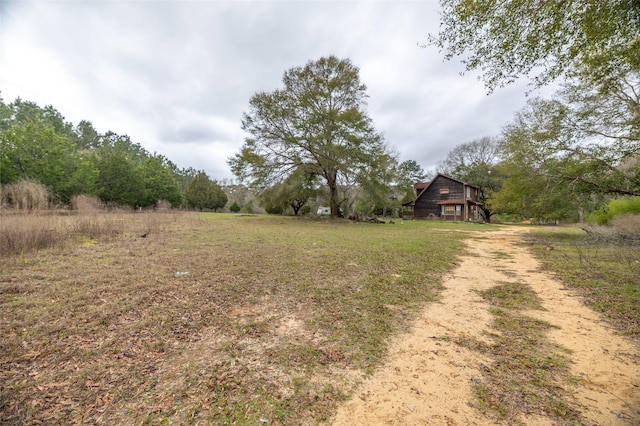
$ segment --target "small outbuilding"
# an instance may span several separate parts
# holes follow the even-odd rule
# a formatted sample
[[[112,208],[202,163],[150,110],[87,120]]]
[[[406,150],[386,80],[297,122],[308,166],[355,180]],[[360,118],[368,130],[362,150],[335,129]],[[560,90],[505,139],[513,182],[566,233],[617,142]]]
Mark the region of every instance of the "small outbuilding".
[[[439,173],[431,182],[419,182],[415,184],[416,198],[402,205],[411,209],[413,219],[426,219],[460,221],[481,221],[482,213],[479,207],[481,204],[478,200],[478,187]]]

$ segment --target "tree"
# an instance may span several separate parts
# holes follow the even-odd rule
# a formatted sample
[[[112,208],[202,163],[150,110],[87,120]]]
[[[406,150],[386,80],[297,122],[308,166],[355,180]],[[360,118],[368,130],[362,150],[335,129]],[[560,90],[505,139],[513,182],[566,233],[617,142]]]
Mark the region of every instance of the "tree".
[[[141,206],[150,206],[154,205],[161,200],[165,200],[171,203],[172,207],[179,207],[182,202],[182,194],[180,187],[171,170],[166,164],[166,160],[163,156],[155,155],[148,158],[143,164],[141,168],[144,187],[144,199]]]
[[[144,205],[144,184],[141,172],[132,159],[128,158],[126,152],[116,149],[104,149],[96,156],[95,163],[98,170],[97,194],[105,204],[112,206],[120,205],[125,206],[130,206],[134,208]]]
[[[76,143],[79,149],[84,150],[89,149],[93,149],[99,147],[100,143],[100,134],[96,131],[91,122],[86,120],[81,120],[74,130],[76,135]]]
[[[284,88],[269,93],[263,92],[255,94],[250,101],[250,112],[243,115],[242,129],[249,134],[240,152],[231,157],[228,162],[236,176],[242,180],[247,180],[261,191],[283,181],[300,167],[304,167],[307,173],[322,177],[328,189],[331,212],[334,217],[338,215],[340,201],[339,190],[370,177],[367,173],[385,151],[382,136],[375,131],[365,111],[366,86],[360,82],[359,71],[348,59],[340,60],[331,56],[310,62],[303,67],[296,67],[286,71],[283,78]]]
[[[393,212],[400,207],[400,203],[394,191],[393,185],[397,177],[396,171],[398,166],[397,161],[394,155],[388,154],[385,148],[375,156],[375,161],[366,168],[356,190],[356,195],[351,202],[358,202],[358,212],[360,213],[381,215],[386,216],[389,212]]]
[[[480,207],[486,221],[490,222],[491,216],[495,214],[491,206],[491,199],[494,193],[500,190],[501,182],[500,169],[495,167],[500,161],[500,156],[498,140],[488,137],[484,137],[460,145],[451,150],[444,161],[438,167],[439,172],[478,187],[478,198],[481,203]]]
[[[556,219],[564,219],[590,209],[609,196],[632,195],[640,194],[638,162],[634,167],[632,160],[640,158],[640,145],[627,142],[625,138],[612,140],[600,137],[589,137],[590,132],[585,133],[586,129],[577,125],[579,121],[575,111],[559,99],[551,101],[534,99],[528,103],[527,107],[518,113],[514,122],[504,128],[501,149],[504,160],[501,168],[504,177],[502,190],[495,197],[494,204],[505,211],[517,212],[526,216]]]
[[[628,133],[606,134],[596,112],[587,113],[587,119],[580,116],[584,113],[572,106],[563,103],[561,98],[551,101],[535,99],[529,102],[527,107],[518,113],[514,122],[505,128],[505,152],[511,156],[524,152],[545,168],[547,173],[555,179],[570,185],[579,193],[621,196],[628,195],[635,196],[640,195],[640,171],[637,161],[640,157],[640,144],[634,134],[638,131],[630,126]],[[585,123],[596,118],[595,128]],[[546,162],[552,158],[554,162]]]
[[[416,195],[414,189],[414,185],[419,182],[423,182],[429,178],[429,176],[419,164],[414,160],[406,160],[397,167],[397,180],[398,188],[402,191],[404,195],[402,199],[402,202],[413,200]]]
[[[269,188],[261,194],[261,204],[264,206],[267,213],[278,214],[282,214],[287,207],[291,207],[295,215],[298,215],[299,211],[307,202],[312,197],[316,196],[319,192],[318,187],[317,176],[306,173],[302,166],[288,176],[284,181]]]
[[[0,166],[2,170],[0,182],[4,184],[14,182],[23,179],[32,179],[48,187],[55,199],[67,204],[73,194],[70,185],[70,178],[75,172],[77,168],[76,158],[77,154],[75,148],[66,137],[57,133],[54,127],[48,125],[37,115],[34,119],[30,118],[23,122],[15,123],[10,127],[0,133]]]
[[[197,176],[192,180],[190,181],[185,195],[187,203],[192,207],[201,210],[205,209],[210,209],[215,211],[224,207],[228,201],[227,196],[220,186],[215,182],[211,181],[205,172],[199,172]]]
[[[626,71],[640,71],[640,3],[636,0],[509,0],[505,1],[441,0],[441,28],[438,34],[429,36],[430,42],[444,51],[446,59],[462,56],[467,71],[480,70],[486,86],[491,90],[512,82],[522,75],[530,76],[541,86],[561,76],[570,76],[577,70],[585,70],[596,79],[604,78],[622,69]]]
[[[491,202],[492,208],[506,214],[515,214],[521,217],[533,219],[541,223],[569,219],[576,219],[580,213],[582,199],[569,185],[555,179],[545,169],[558,167],[555,159],[547,159],[543,167],[538,160],[522,152],[507,158],[505,162],[499,164],[496,168],[504,178],[501,189],[492,196]]]

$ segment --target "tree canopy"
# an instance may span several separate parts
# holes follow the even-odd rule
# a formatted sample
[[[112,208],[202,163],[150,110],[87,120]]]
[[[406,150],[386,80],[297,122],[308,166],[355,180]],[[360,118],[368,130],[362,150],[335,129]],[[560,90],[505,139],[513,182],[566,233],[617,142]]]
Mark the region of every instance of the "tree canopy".
[[[461,57],[467,71],[479,70],[487,87],[491,90],[512,82],[522,75],[530,76],[541,86],[561,76],[572,76],[577,70],[586,71],[595,79],[605,78],[622,70],[627,72],[640,70],[640,2],[633,0],[441,0],[441,26],[438,34],[429,36],[429,41],[444,51],[446,59]]]
[[[215,211],[224,207],[228,200],[227,196],[220,186],[209,178],[204,172],[199,172],[189,184],[186,193],[186,199],[189,206],[196,208],[200,210],[206,209],[210,209]]]
[[[167,200],[175,207],[180,206],[187,186],[197,173],[192,168],[181,170],[162,155],[152,154],[126,136],[109,131],[103,134],[97,132],[90,121],[82,120],[77,126],[73,126],[52,106],[40,107],[36,103],[17,99],[7,105],[0,97],[0,184],[10,184],[22,181],[34,181],[46,186],[54,204],[70,205],[73,196],[83,194],[98,196],[108,205],[124,205],[134,207],[152,207],[160,200]]]
[[[261,204],[264,206],[267,213],[282,214],[289,206],[293,211],[294,215],[298,215],[299,211],[311,198],[320,194],[318,182],[318,176],[305,173],[304,168],[302,167],[293,172],[284,180],[280,183],[269,188],[261,194]]]
[[[241,180],[250,182],[253,187],[263,190],[286,180],[293,172],[302,168],[306,174],[320,176],[328,188],[332,216],[337,216],[342,200],[340,190],[356,184],[377,182],[377,176],[371,172],[379,169],[378,165],[386,163],[393,157],[384,145],[382,136],[376,132],[365,110],[366,86],[360,81],[359,69],[348,60],[331,56],[308,62],[304,67],[295,67],[285,72],[283,78],[284,88],[272,91],[256,93],[250,100],[250,111],[243,116],[242,129],[249,134],[239,152],[228,160],[232,170]]]

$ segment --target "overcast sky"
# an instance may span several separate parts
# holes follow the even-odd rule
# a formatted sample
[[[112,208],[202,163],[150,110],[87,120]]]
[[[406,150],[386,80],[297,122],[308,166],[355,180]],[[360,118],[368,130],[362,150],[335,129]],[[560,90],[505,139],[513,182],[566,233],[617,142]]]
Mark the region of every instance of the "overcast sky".
[[[44,106],[51,105],[75,125],[81,120],[90,120],[98,131],[126,134],[150,152],[162,154],[181,167],[203,168],[212,179],[233,178],[225,161],[242,147],[241,117],[254,93],[282,88],[282,74],[289,69],[329,55],[350,59],[360,70],[361,80],[368,86],[368,111],[377,130],[383,133],[387,143],[397,151],[400,161],[414,159],[426,170],[433,170],[454,146],[480,137],[496,135],[526,103],[527,81],[520,82],[489,95],[475,75],[459,75],[463,68],[459,61],[446,62],[435,47],[418,47],[439,29],[439,4],[436,0],[412,1],[99,1],[86,0],[52,1],[0,0],[0,96],[8,103],[18,97]]]

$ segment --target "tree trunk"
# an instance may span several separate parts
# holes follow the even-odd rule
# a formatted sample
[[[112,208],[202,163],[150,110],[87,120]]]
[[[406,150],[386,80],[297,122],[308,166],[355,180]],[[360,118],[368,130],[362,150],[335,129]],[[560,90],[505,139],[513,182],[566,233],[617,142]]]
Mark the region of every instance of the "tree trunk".
[[[492,214],[493,213],[489,210],[481,206],[482,207],[480,207],[483,212],[483,215],[486,222],[489,223],[491,222],[490,218]]]
[[[333,218],[337,218],[338,216],[338,211],[339,207],[338,200],[338,196],[337,185],[334,183],[333,185],[329,184],[330,196],[330,205],[331,217]]]
[[[338,216],[339,205],[338,200],[337,175],[337,171],[331,171],[326,175],[327,183],[329,190],[330,196],[329,205],[332,218],[337,218]]]

